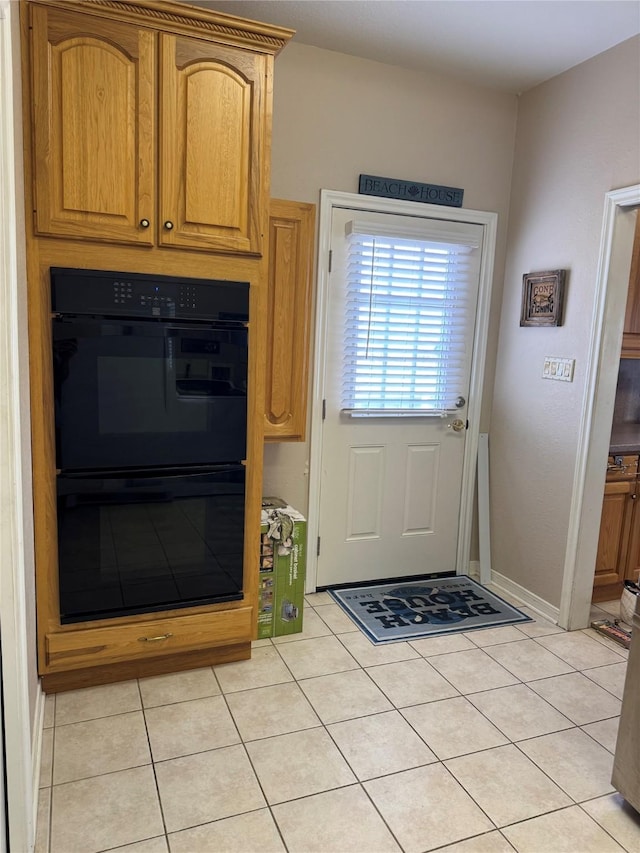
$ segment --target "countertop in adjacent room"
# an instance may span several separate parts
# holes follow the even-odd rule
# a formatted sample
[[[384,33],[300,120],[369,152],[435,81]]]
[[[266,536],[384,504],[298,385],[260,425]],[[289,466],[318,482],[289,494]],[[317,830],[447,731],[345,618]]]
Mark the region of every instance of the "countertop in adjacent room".
[[[612,455],[623,455],[636,453],[640,453],[640,423],[625,422],[613,423],[612,429],[609,453]]]

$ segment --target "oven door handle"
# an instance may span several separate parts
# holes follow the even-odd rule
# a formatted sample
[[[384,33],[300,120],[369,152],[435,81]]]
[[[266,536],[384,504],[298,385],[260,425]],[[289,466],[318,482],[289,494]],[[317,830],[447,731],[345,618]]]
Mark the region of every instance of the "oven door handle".
[[[177,396],[177,378],[174,347],[174,339],[168,335],[164,335],[164,385],[163,389],[164,397],[164,406],[165,412],[171,407]]]
[[[159,468],[130,469],[132,468],[120,469],[71,471],[59,470],[58,475],[67,479],[87,480],[92,479],[108,480],[113,479],[161,479],[196,477],[205,475],[244,471],[247,463],[243,460],[235,462],[208,465],[184,467],[176,466],[170,466]]]

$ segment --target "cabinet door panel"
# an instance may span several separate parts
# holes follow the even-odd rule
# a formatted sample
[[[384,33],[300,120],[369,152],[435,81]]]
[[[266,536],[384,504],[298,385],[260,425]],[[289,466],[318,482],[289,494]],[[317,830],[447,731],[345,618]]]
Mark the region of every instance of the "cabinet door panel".
[[[152,244],[152,229],[140,227],[140,220],[152,221],[154,190],[154,99],[155,37],[153,33],[113,22],[55,9],[32,7],[32,33],[34,112],[36,231],[42,234],[116,242]]]
[[[160,161],[162,222],[159,243],[166,245],[260,255],[262,247],[268,166],[264,159],[266,127],[264,87],[272,58],[187,38],[163,35],[161,39],[162,86],[161,101],[161,138]]]
[[[308,380],[309,344],[314,238],[315,208],[313,204],[272,199],[270,204],[267,338],[267,363],[265,401],[265,441],[303,441],[305,436]]]
[[[631,481],[606,482],[605,489],[594,580],[594,594],[601,587],[621,586],[624,578],[632,517],[635,503],[631,496],[635,491],[635,480]]]
[[[633,513],[631,519],[628,553],[624,577],[637,583],[640,582],[640,510],[637,506],[637,501],[635,499]],[[636,482],[636,486],[640,485]]]

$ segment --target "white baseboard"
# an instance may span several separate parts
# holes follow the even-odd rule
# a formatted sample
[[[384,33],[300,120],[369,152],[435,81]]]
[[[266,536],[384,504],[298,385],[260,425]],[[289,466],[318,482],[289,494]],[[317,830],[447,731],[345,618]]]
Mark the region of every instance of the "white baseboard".
[[[468,567],[468,575],[475,580],[479,582],[480,576],[480,561],[470,561]]]
[[[545,600],[520,585],[514,581],[499,573],[492,570],[491,575],[491,584],[498,592],[502,591],[515,597],[521,601],[526,606],[548,621],[558,625],[559,617],[559,608],[555,607]]]
[[[558,624],[559,618],[559,609],[507,577],[497,572],[492,570],[490,584],[496,591],[518,599],[521,604],[528,607],[541,617],[554,624]],[[471,560],[468,566],[468,574],[476,581],[480,582],[480,561]]]

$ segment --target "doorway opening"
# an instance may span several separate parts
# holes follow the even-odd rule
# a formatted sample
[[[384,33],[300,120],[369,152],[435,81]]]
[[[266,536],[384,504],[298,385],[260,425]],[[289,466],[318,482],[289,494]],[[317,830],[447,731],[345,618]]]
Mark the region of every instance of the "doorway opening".
[[[560,608],[558,624],[569,631],[588,627],[605,478],[605,464],[609,447],[627,294],[635,224],[634,209],[640,206],[640,184],[606,193],[604,212],[584,400],[577,450]]]

